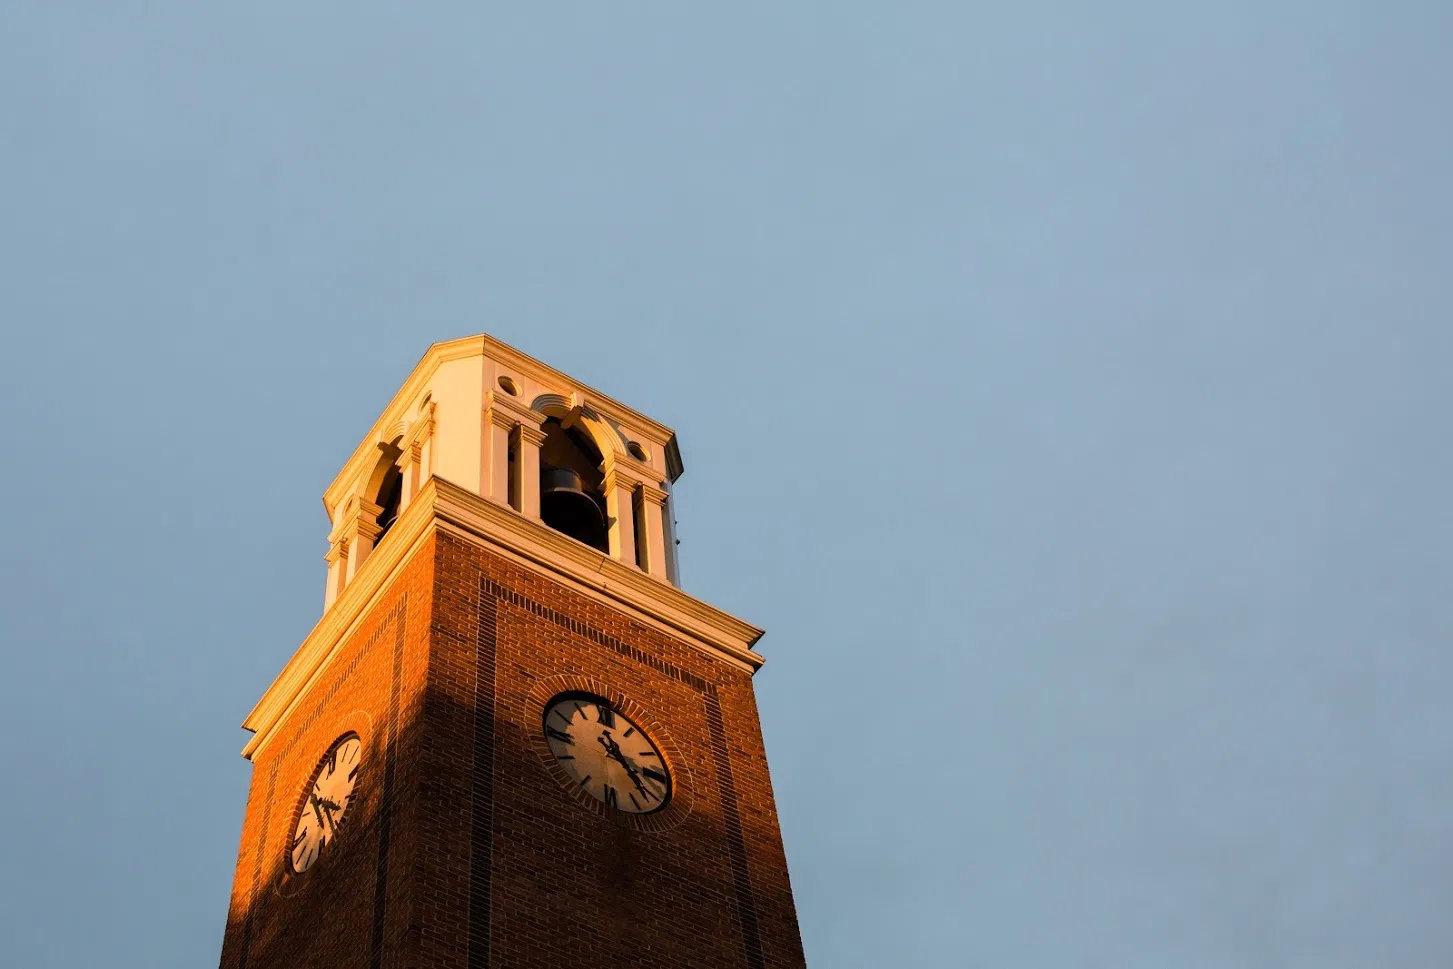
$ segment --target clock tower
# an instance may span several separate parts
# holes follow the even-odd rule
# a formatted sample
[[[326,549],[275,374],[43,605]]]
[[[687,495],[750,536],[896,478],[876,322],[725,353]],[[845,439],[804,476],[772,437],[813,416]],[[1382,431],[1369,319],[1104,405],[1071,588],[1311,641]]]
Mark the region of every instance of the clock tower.
[[[760,630],[680,590],[675,557],[671,487],[683,468],[673,431],[488,336],[432,345],[323,495],[332,525],[323,615],[245,720],[253,770],[221,960],[222,969],[520,969],[585,966],[595,969],[794,969],[804,962],[753,692]]]

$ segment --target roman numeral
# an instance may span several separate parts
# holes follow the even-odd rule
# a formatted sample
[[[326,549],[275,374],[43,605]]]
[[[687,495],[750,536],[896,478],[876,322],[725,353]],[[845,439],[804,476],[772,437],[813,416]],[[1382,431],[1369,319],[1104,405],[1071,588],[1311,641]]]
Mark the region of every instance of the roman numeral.
[[[613,728],[615,725],[615,717],[613,712],[608,705],[597,704],[597,721],[606,728]]]
[[[351,782],[355,780],[359,770],[359,765],[355,765],[351,770],[347,776],[347,780]]]
[[[548,725],[545,729],[546,735],[563,743],[573,745],[573,739],[568,732],[561,731]]]
[[[297,834],[293,843],[293,847],[296,848],[308,838],[309,831],[306,827]]]
[[[640,805],[635,799],[634,795],[628,795],[633,806],[636,810],[640,811]]]
[[[604,795],[605,803],[612,808],[619,809],[618,798],[617,791],[612,787],[607,784],[604,788]]]
[[[623,738],[627,738],[631,736],[635,731],[635,727],[629,727],[622,735]]]
[[[667,776],[653,768],[643,767],[641,771],[643,775],[662,784],[666,784]]]
[[[551,712],[556,716],[559,717],[562,722],[566,724],[567,728],[571,723],[571,719],[567,717],[557,708]]]
[[[642,758],[657,758],[658,756],[654,751],[646,750],[634,754],[635,757]]]

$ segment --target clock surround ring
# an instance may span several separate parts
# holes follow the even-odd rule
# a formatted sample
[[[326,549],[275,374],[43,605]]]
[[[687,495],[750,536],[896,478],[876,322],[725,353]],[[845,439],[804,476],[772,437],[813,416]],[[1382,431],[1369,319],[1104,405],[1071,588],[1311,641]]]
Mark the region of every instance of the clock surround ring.
[[[333,721],[332,740],[321,750],[313,748],[310,761],[306,761],[295,770],[284,770],[295,778],[296,800],[284,801],[288,806],[273,824],[282,842],[276,849],[278,867],[271,881],[272,889],[279,897],[294,897],[314,884],[328,879],[322,876],[354,850],[358,833],[371,826],[364,816],[378,808],[377,785],[382,778],[384,751],[375,727],[375,717],[367,711],[357,710]],[[351,797],[347,814],[351,821],[339,830],[326,850],[304,872],[295,871],[291,863],[291,844],[300,816],[308,804],[307,794],[327,752],[350,735],[357,737],[361,745],[360,762],[363,766]],[[283,791],[283,779],[278,777],[277,788]],[[293,752],[290,756],[301,756],[301,752]]]
[[[690,815],[695,795],[692,772],[667,726],[647,708],[622,691],[594,678],[568,674],[561,674],[536,680],[527,696],[521,722],[530,725],[528,739],[542,766],[552,779],[576,804],[617,825],[643,832],[659,832],[677,827]],[[614,710],[630,721],[649,738],[668,768],[670,779],[670,798],[665,806],[652,812],[639,814],[613,809],[585,791],[559,764],[543,732],[545,716],[552,702],[563,694],[590,694],[608,700]]]

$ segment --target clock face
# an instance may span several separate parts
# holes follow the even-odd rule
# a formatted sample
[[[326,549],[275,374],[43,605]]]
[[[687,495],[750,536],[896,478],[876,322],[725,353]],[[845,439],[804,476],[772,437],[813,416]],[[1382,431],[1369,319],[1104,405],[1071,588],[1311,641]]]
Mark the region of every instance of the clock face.
[[[544,736],[555,759],[580,789],[613,809],[632,814],[645,814],[662,809],[671,797],[671,775],[658,749],[639,727],[602,697],[584,693],[566,693],[555,698],[544,708]]]
[[[347,734],[336,741],[321,760],[308,787],[290,849],[290,860],[294,872],[302,873],[312,866],[335,837],[349,805],[359,772],[362,744],[357,734]]]

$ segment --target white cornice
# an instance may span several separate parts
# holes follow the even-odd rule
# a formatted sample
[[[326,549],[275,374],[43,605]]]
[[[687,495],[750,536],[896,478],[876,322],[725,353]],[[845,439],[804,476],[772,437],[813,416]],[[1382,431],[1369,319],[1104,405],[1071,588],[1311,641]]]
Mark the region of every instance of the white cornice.
[[[751,647],[762,637],[763,630],[566,535],[494,501],[480,497],[445,480],[432,477],[436,516],[473,536],[547,570],[572,585],[602,593],[616,604],[643,614],[705,652],[752,672],[765,662]]]
[[[617,608],[720,661],[750,673],[761,667],[765,659],[752,648],[764,631],[674,587],[510,509],[436,477],[431,477],[393,526],[387,540],[372,552],[351,582],[310,633],[244,721],[244,728],[255,732],[242,754],[250,759],[271,739],[277,728],[328,667],[329,663],[385,591],[431,535],[441,530],[488,547],[493,552],[543,572],[577,592]]]
[[[637,428],[664,446],[675,434],[670,428],[624,405],[607,395],[547,365],[517,349],[491,336],[482,335],[446,344],[435,344],[440,347],[473,340],[482,340],[480,352],[531,376],[542,384],[571,389],[582,395],[582,403],[586,403],[604,416]]]
[[[330,516],[358,477],[377,461],[377,443],[389,437],[385,430],[401,422],[405,412],[440,366],[447,361],[483,355],[488,338],[481,335],[432,344],[400,387],[323,495],[324,506]]]
[[[270,739],[275,729],[317,679],[337,651],[368,613],[375,602],[425,543],[432,530],[434,519],[428,502],[414,500],[390,529],[389,540],[373,551],[333,605],[329,608],[243,721],[242,727],[255,733],[241,752],[249,759]]]

